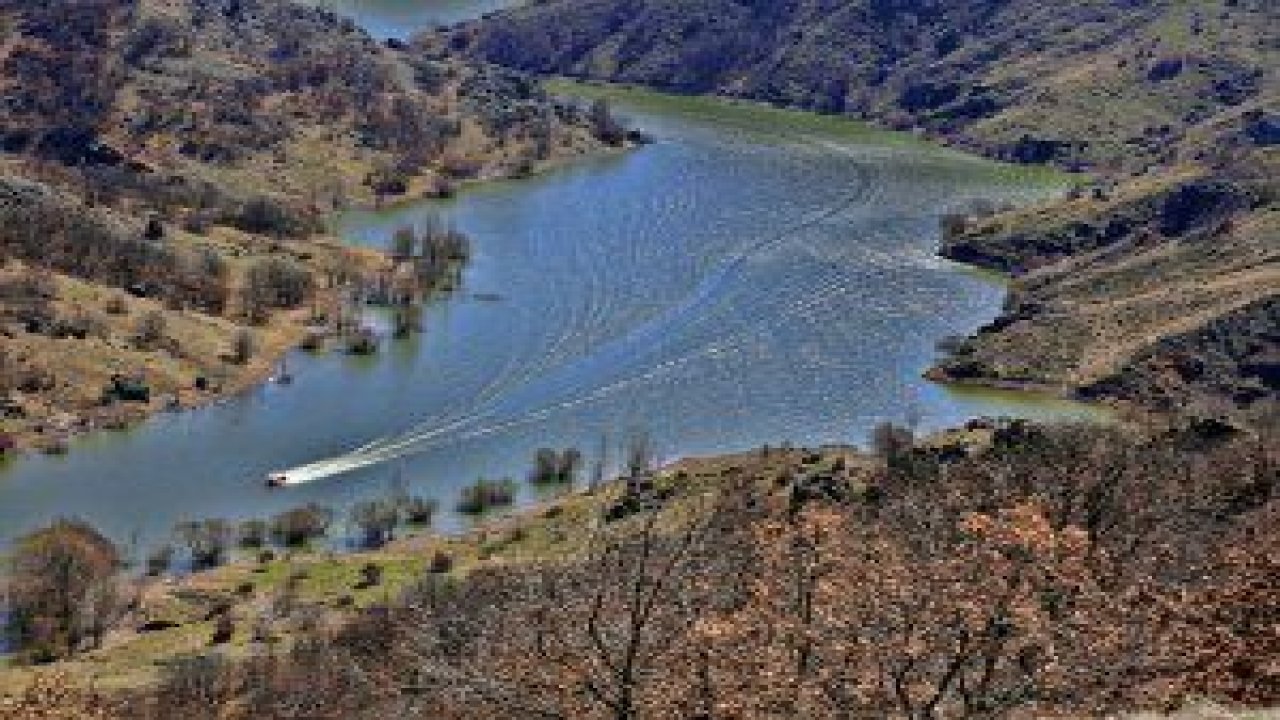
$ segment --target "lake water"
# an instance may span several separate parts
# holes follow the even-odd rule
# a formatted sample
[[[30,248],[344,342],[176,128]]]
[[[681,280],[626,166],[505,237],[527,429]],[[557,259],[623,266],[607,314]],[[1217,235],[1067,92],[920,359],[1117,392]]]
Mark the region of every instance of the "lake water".
[[[352,18],[376,38],[405,38],[418,32],[467,20],[516,4],[514,0],[304,0],[309,4],[331,9],[341,14]]]
[[[621,113],[655,136],[657,143],[631,152],[592,159],[531,179],[478,186],[452,200],[423,202],[384,212],[352,213],[335,220],[350,242],[384,246],[395,228],[437,215],[472,236],[476,252],[459,292],[428,309],[424,335],[387,345],[376,358],[299,355],[291,359],[292,386],[268,386],[210,409],[159,418],[127,433],[103,433],[78,441],[66,457],[28,457],[0,471],[0,544],[57,516],[82,516],[121,540],[157,541],[183,519],[260,517],[312,501],[340,508],[360,498],[385,495],[394,480],[441,501],[440,528],[456,529],[466,522],[450,511],[461,488],[481,476],[521,478],[536,448],[578,446],[592,457],[603,433],[614,459],[624,438],[644,431],[664,458],[728,451],[787,441],[802,444],[862,442],[876,422],[917,418],[925,428],[939,428],[978,414],[1050,417],[1090,414],[1067,402],[1005,393],[952,391],[921,380],[941,337],[970,331],[996,314],[1004,292],[998,282],[935,257],[940,214],[976,198],[1028,201],[1057,190],[1047,179],[839,121],[715,101],[666,99],[637,92],[614,98]],[[310,465],[315,481],[276,492],[262,486],[266,472]]]

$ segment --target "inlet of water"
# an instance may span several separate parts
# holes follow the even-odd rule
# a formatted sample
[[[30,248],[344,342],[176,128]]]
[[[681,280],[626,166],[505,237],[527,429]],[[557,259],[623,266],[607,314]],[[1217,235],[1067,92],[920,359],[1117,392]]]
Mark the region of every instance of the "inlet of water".
[[[480,477],[521,477],[537,447],[597,449],[603,435],[613,454],[630,433],[647,432],[665,457],[730,451],[768,443],[862,442],[877,421],[919,418],[926,428],[939,428],[978,414],[1053,417],[1090,415],[1090,410],[1049,398],[990,392],[954,392],[920,380],[941,337],[970,331],[997,313],[1004,292],[998,282],[936,258],[939,215],[976,198],[1027,201],[1058,191],[1047,179],[840,121],[716,101],[624,93],[614,98],[623,114],[659,141],[632,153],[591,159],[533,179],[475,187],[453,200],[422,202],[383,212],[353,212],[336,219],[337,230],[353,243],[384,247],[395,229],[436,215],[474,237],[476,254],[458,293],[428,308],[425,334],[391,344],[376,358],[298,355],[290,359],[293,385],[264,387],[205,410],[158,418],[130,432],[98,434],[76,442],[67,457],[32,457],[0,468],[0,545],[58,516],[82,516],[120,540],[147,544],[166,537],[176,521],[209,517],[256,518],[313,501],[339,508],[402,485],[451,509],[461,487]],[[467,17],[505,3],[339,0],[330,3],[384,38]],[[265,474],[285,468],[302,484],[277,492],[263,487]],[[439,526],[458,529],[466,520],[447,511]]]

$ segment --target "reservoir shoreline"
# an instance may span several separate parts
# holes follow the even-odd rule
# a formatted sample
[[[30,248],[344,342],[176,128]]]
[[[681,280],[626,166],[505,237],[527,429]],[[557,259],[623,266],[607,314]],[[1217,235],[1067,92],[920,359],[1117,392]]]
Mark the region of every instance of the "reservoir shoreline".
[[[610,454],[628,429],[648,424],[670,457],[706,456],[788,439],[803,443],[858,442],[874,423],[920,411],[932,430],[977,414],[1028,413],[1036,417],[1086,417],[1094,411],[1050,398],[959,394],[918,381],[942,336],[969,331],[996,315],[1005,289],[936,257],[937,214],[970,198],[998,195],[1029,201],[1054,192],[1018,167],[1004,167],[905,137],[883,144],[883,134],[851,121],[794,113],[803,132],[779,131],[777,111],[703,99],[655,98],[630,105],[611,88],[617,110],[657,136],[656,145],[567,164],[532,178],[472,185],[456,198],[342,214],[336,230],[355,245],[382,248],[393,229],[434,214],[477,238],[478,255],[462,281],[463,293],[430,304],[423,337],[392,345],[377,359],[291,356],[292,387],[258,386],[213,408],[154,419],[127,433],[85,438],[68,458],[29,457],[0,473],[0,493],[12,498],[10,518],[0,518],[10,539],[50,512],[90,515],[115,537],[155,543],[178,519],[241,518],[314,502],[342,508],[364,497],[382,495],[397,476],[449,508],[461,486],[481,477],[517,476],[539,445],[594,448],[602,431],[609,435]],[[374,441],[397,446],[375,467],[272,496],[260,488],[264,473],[350,452]],[[150,468],[166,458],[204,465],[189,482]],[[148,518],[125,508],[110,522],[115,493],[148,497]],[[58,498],[88,485],[101,502],[68,506]],[[690,105],[689,112],[657,113],[648,103]],[[441,531],[466,529],[466,521],[446,513]],[[499,293],[499,301],[472,301],[470,294]]]

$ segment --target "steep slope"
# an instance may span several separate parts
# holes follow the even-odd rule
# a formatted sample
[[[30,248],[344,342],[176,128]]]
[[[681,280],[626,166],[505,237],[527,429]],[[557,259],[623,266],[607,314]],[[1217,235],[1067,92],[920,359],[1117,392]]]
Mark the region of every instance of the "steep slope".
[[[942,253],[952,258],[1016,274],[1003,315],[962,345],[932,373],[939,379],[1006,384],[1048,384],[1092,399],[1113,398],[1159,411],[1241,415],[1257,421],[1275,417],[1280,388],[1274,360],[1280,345],[1280,327],[1273,309],[1280,296],[1280,213],[1273,184],[1264,180],[1193,173],[1125,185],[1099,200],[1088,194],[1050,205],[973,221],[943,242]]]
[[[1280,10],[1268,2],[1112,2],[1108,0],[1048,4],[1023,0],[983,0],[961,3],[920,0],[789,0],[765,3],[736,0],[555,0],[518,7],[456,33],[478,56],[526,70],[650,85],[682,92],[716,92],[825,111],[869,116],[899,127],[916,126],[996,154],[1027,161],[1057,160],[1071,165],[1132,167],[1200,152],[1195,136],[1207,131],[1218,137],[1245,132],[1247,113],[1277,99],[1275,28],[1280,21]]]
[[[8,111],[0,121],[0,143],[8,153],[38,156],[64,165],[87,166],[135,184],[149,185],[138,177],[178,173],[206,184],[328,202],[399,194],[407,183],[435,190],[459,178],[504,174],[593,145],[585,124],[570,107],[552,105],[536,85],[508,72],[443,56],[433,58],[382,47],[349,22],[327,12],[275,0],[93,0],[83,3],[44,3],[8,0],[0,8],[8,28],[0,79]],[[158,195],[146,186],[139,195]]]

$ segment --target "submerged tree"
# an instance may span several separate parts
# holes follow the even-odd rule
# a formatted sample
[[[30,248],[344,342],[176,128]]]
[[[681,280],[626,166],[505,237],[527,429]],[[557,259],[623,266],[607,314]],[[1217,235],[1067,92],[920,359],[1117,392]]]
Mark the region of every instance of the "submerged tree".
[[[570,485],[575,482],[580,471],[582,463],[582,453],[575,448],[569,448],[562,451],[546,448],[542,448],[535,453],[534,465],[529,475],[529,482],[535,485],[550,485],[555,484]]]

